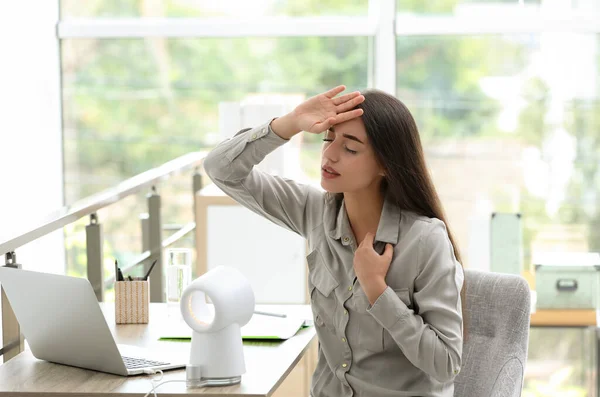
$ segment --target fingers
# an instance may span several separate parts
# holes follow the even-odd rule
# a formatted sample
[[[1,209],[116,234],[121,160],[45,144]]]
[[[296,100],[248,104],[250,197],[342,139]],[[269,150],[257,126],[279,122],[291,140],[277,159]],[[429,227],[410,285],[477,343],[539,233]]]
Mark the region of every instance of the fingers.
[[[324,93],[324,95],[328,97],[328,98],[332,98],[334,97],[345,90],[347,88],[343,85],[340,85]]]
[[[342,113],[341,113],[335,116],[334,121],[331,125],[339,124],[346,121],[359,117],[363,114],[363,110],[361,109],[356,109],[348,112]]]
[[[385,250],[383,254],[383,256],[391,260],[393,255],[393,247],[390,243],[386,244]]]
[[[339,105],[344,103],[360,95],[360,91],[354,91],[356,92],[349,93],[333,99],[332,101],[334,105]]]
[[[373,248],[374,239],[374,235],[370,232],[367,232],[367,233],[364,238],[360,245],[365,245],[369,247]]]
[[[359,95],[337,106],[336,107],[336,113],[342,113],[344,112],[352,109],[361,103],[365,101],[365,97],[361,95]]]
[[[323,122],[315,124],[310,130],[310,132],[319,133],[324,131],[328,129],[333,125],[334,125],[336,121],[336,117],[332,117],[330,118],[329,118]]]
[[[374,244],[374,239],[375,235],[373,233],[369,232],[365,235],[365,236],[363,240],[360,244],[360,246],[365,247],[369,247],[373,250]],[[393,250],[394,248],[392,244],[387,243],[385,247],[385,249],[382,255],[383,256],[391,260],[391,259],[393,255]]]

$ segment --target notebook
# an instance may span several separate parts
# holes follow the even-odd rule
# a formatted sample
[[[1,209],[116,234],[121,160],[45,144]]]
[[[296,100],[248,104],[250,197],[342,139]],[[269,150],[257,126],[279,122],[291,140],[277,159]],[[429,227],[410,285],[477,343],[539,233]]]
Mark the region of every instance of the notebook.
[[[292,337],[302,328],[308,326],[303,318],[283,318],[254,314],[249,322],[241,330],[243,340],[262,340],[266,339],[273,340],[286,340]],[[158,340],[181,341],[191,341],[192,329],[183,321],[169,325],[162,331],[162,335]]]

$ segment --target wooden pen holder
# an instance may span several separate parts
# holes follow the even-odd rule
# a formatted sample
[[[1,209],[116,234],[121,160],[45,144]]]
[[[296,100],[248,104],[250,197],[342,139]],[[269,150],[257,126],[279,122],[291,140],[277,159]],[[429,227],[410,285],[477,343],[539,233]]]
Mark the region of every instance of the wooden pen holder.
[[[115,320],[117,324],[147,324],[149,317],[149,280],[136,280],[132,281],[119,281],[115,282]]]

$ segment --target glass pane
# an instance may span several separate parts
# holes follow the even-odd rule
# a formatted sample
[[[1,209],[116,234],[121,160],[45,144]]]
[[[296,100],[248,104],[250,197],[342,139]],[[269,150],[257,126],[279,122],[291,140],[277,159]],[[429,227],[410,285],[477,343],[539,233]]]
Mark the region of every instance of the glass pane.
[[[126,198],[97,212],[99,221],[102,225],[103,237],[103,270],[104,280],[114,276],[114,264],[116,259],[122,270],[133,263],[142,251],[142,238],[140,214],[147,212],[147,191]],[[165,182],[158,186],[158,192],[161,196],[161,214],[163,230],[163,240],[171,235],[183,225],[193,221],[193,200],[191,184],[191,173],[184,173],[170,178]],[[86,240],[85,228],[89,221],[87,216],[64,228],[66,255],[66,274],[79,277],[87,277]],[[190,232],[171,247],[194,248],[194,232]],[[129,274],[134,277],[143,275],[144,266],[138,266],[131,270],[123,272],[126,278]],[[114,290],[112,285],[106,285],[105,292],[105,301],[114,301]]]
[[[91,39],[71,39],[62,41],[62,64],[65,177],[65,193],[68,204],[116,184],[121,181],[186,153],[212,147],[220,140],[222,118],[218,108],[229,101],[255,100],[264,103],[276,103],[310,97],[342,82],[351,90],[366,89],[368,77],[368,38],[310,37],[311,38],[165,39],[161,38],[101,40]],[[120,255],[125,258],[128,245],[122,237],[126,235],[138,241],[140,227],[137,213],[145,212],[147,207],[142,194],[138,199],[115,206],[114,213],[101,215],[108,249],[104,258]],[[187,176],[174,186],[170,179],[159,188],[163,202],[163,224],[192,222],[191,176]],[[320,136],[304,134],[300,160],[303,172],[309,178],[319,178]],[[70,253],[69,269],[75,269],[75,262],[86,258]],[[72,234],[83,233],[83,225]],[[137,247],[129,253],[139,253],[141,248]],[[102,218],[111,217],[111,222],[105,222]]]
[[[553,16],[564,17],[564,12],[600,12],[600,2],[596,0],[584,0],[578,1],[562,0],[450,0],[421,1],[417,0],[397,0],[397,10],[401,15],[410,14],[433,15],[452,15],[482,18],[496,17],[500,15],[505,16],[512,16],[535,15],[541,13],[547,17]]]
[[[397,37],[397,94],[412,111],[418,123],[433,176],[468,265],[476,268],[490,257],[483,236],[481,219],[488,219],[491,212],[521,212],[523,216],[525,266],[529,268],[536,252],[561,251],[600,251],[600,63],[599,36],[588,34],[546,33],[540,35],[417,37]]]
[[[88,0],[84,1],[76,0],[61,0],[61,17],[65,19],[76,17],[194,17],[246,17],[279,16],[348,16],[367,15],[368,0],[348,0],[343,2],[331,0],[232,0],[223,1],[207,0]]]

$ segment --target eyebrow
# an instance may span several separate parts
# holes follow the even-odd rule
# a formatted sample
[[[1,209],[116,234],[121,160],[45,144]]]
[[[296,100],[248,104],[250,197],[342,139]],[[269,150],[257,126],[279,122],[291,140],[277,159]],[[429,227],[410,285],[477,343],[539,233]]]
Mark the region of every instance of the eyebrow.
[[[362,144],[364,144],[360,139],[353,135],[343,133],[342,136],[348,139],[353,140]],[[335,133],[335,129],[332,127],[329,128],[330,131]]]

